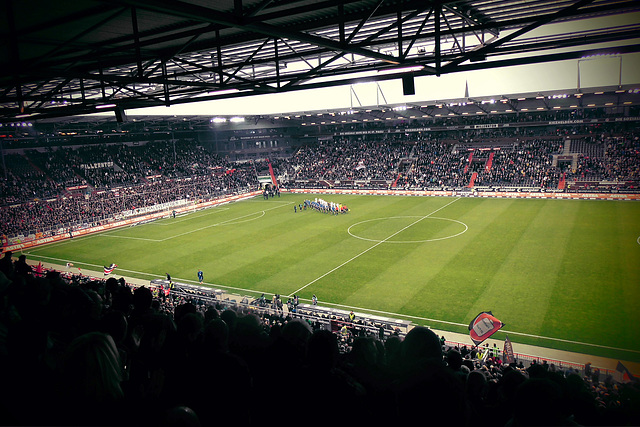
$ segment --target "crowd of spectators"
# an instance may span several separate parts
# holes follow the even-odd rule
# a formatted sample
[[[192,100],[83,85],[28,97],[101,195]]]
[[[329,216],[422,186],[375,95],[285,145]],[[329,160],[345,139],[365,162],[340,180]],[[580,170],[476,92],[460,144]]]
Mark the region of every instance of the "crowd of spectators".
[[[637,135],[631,134],[617,137],[605,136],[586,145],[599,147],[602,156],[589,155],[599,149],[585,153],[577,150],[577,170],[564,167],[562,163],[554,163],[554,155],[564,154],[564,140],[560,138],[536,138],[487,140],[474,143],[456,143],[407,134],[404,141],[362,141],[360,136],[301,148],[289,159],[279,162],[277,170],[291,187],[299,184],[325,186],[327,181],[340,186],[347,182],[354,186],[354,181],[369,182],[376,180],[385,180],[388,186],[405,189],[445,188],[462,189],[470,186],[472,174],[477,174],[473,186],[498,188],[518,187],[542,190],[556,190],[564,173],[566,179],[584,179],[638,182],[640,143]],[[592,140],[591,135],[577,141]]]
[[[443,105],[439,108],[437,107],[430,110],[431,117],[419,119],[406,118],[391,124],[385,121],[371,121],[364,123],[337,123],[327,127],[338,132],[350,132],[363,130],[376,131],[400,130],[416,127],[433,127],[437,128],[446,127],[452,128],[445,133],[433,133],[440,138],[450,135],[457,139],[462,139],[466,137],[489,136],[549,136],[553,135],[583,133],[584,126],[579,123],[574,126],[566,126],[566,124],[561,127],[547,126],[536,129],[527,129],[526,127],[512,126],[503,127],[490,133],[472,132],[465,131],[457,132],[452,132],[453,128],[473,125],[518,124],[529,124],[534,123],[542,125],[559,121],[578,121],[586,119],[608,119],[620,117],[636,117],[640,115],[639,107],[635,106],[629,107],[627,112],[612,112],[608,109],[602,108],[592,108],[568,110],[536,111],[521,111],[510,113],[499,113],[475,115],[462,115],[456,111],[456,105]],[[453,116],[448,114],[454,112]]]
[[[446,143],[421,143],[416,146],[413,155],[416,159],[411,167],[407,172],[403,174],[397,182],[397,187],[404,188],[443,187],[463,187],[468,184],[468,175],[464,172],[469,156],[469,152],[461,152],[454,150],[450,144]]]
[[[636,425],[640,422],[640,384],[636,381],[621,384],[586,365],[585,370],[567,369],[544,363],[503,363],[497,348],[451,345],[425,326],[415,326],[405,334],[375,335],[350,326],[351,333],[333,332],[317,322],[306,321],[289,312],[234,309],[219,303],[206,303],[162,293],[155,296],[149,287],[129,284],[122,278],[97,279],[55,270],[33,270],[23,257],[14,262],[9,254],[0,261],[0,365],[1,375],[0,418],[5,425],[78,425],[163,426],[256,425],[293,419],[307,425],[408,425],[418,422],[431,425],[498,426],[560,425],[569,426]],[[357,323],[352,316],[346,322]]]
[[[0,194],[2,197],[2,205],[9,205],[21,203],[27,200],[33,200],[34,198],[55,197],[59,192],[57,184],[52,180],[47,177],[45,173],[34,168],[21,156],[17,154],[7,154],[4,159],[4,164],[12,166],[4,168],[5,175],[0,181]]]
[[[173,144],[161,140],[144,147],[121,145],[81,147],[74,149],[61,148],[42,152],[35,151],[24,153],[33,162],[27,169],[42,182],[49,184],[57,191],[44,194],[43,189],[49,187],[40,184],[40,191],[31,191],[31,181],[25,172],[19,178],[2,180],[6,196],[3,200],[5,206],[0,207],[3,233],[10,236],[45,231],[53,233],[74,227],[99,224],[117,217],[123,212],[180,200],[206,200],[224,194],[258,188],[255,172],[251,165],[235,165],[208,152],[191,141],[184,141],[176,146],[175,162],[173,154]]]
[[[335,140],[330,143],[313,146],[309,146],[297,151],[292,157],[285,162],[287,166],[282,172],[287,175],[290,181],[311,179],[336,180],[382,180],[395,179],[399,161],[409,156],[411,149],[410,145],[388,140],[352,141],[345,138]]]
[[[3,232],[8,235],[15,235],[37,230],[48,230],[53,233],[67,232],[69,227],[81,227],[103,224],[120,217],[122,213],[127,212],[134,214],[136,210],[178,200],[191,201],[204,201],[224,194],[257,188],[253,178],[247,170],[236,169],[234,173],[230,174],[200,176],[184,179],[164,179],[141,185],[93,193],[88,197],[69,197],[36,201],[2,208]]]
[[[557,154],[561,151],[562,141],[531,139],[524,142],[512,150],[501,150],[495,151],[490,168],[485,167],[486,162],[482,164],[475,182],[475,185],[535,187],[545,189],[556,189],[560,178],[561,170],[553,165],[553,154]]]
[[[640,154],[640,138],[636,135],[629,135],[625,136],[601,138],[591,142],[591,145],[595,145],[603,152],[603,156],[593,155],[583,155],[579,157],[576,171],[571,173],[570,178],[597,181],[609,181],[613,182],[626,181],[633,181],[637,182],[640,178],[640,162],[638,162]]]
[[[427,189],[446,189],[463,190],[469,188],[475,173],[474,187],[494,189],[512,187],[540,190],[558,190],[560,181],[612,181],[616,190],[636,189],[640,178],[639,154],[640,141],[636,131],[617,134],[605,133],[573,137],[571,146],[576,150],[575,169],[553,161],[554,155],[567,154],[563,137],[490,138],[475,140],[468,135],[459,140],[441,139],[435,134],[415,133],[380,135],[352,135],[301,147],[289,158],[271,159],[274,171],[283,186],[370,188]],[[10,237],[104,222],[122,212],[179,200],[199,200],[226,193],[259,188],[257,168],[268,170],[268,166],[250,162],[235,163],[211,153],[190,139],[159,140],[137,145],[118,144],[26,151],[22,154],[10,154],[0,184],[3,205],[0,210],[2,232]]]
[[[81,186],[88,187],[96,191],[139,185],[147,181],[147,177],[160,175],[166,178],[180,178],[204,175],[218,169],[228,170],[234,167],[227,161],[209,152],[188,138],[184,140],[158,140],[136,145],[124,144],[98,144],[82,146],[54,147],[48,146],[44,150],[28,149],[22,154],[7,154],[5,160],[7,171],[14,178],[3,181],[3,195],[15,202],[31,201],[35,198],[46,199],[68,192],[70,188]]]

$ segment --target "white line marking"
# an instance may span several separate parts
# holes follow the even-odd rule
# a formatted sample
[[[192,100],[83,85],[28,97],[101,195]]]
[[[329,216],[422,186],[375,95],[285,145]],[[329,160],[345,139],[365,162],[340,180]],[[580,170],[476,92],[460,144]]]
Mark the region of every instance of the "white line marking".
[[[422,217],[396,232],[392,234],[383,240],[379,241],[374,245],[334,268],[308,283],[286,297],[290,297],[294,294],[296,294],[305,289],[305,288],[318,281],[349,263],[354,260],[380,245],[393,237],[398,234],[441,210],[453,203],[461,199],[457,198],[427,215]]]
[[[282,205],[274,207],[260,211],[254,212],[249,214],[234,218],[214,224],[189,231],[172,236],[166,238],[159,241],[164,241],[179,237],[213,227],[224,225],[228,223],[232,223],[232,221],[236,221],[259,213],[262,213],[261,217],[265,215],[267,211],[273,210],[292,203],[293,202]],[[240,222],[245,222],[244,220]]]
[[[447,321],[428,318],[378,310],[333,303],[323,302],[323,305],[352,309],[355,311],[360,311],[380,314],[397,318],[405,318],[414,319],[426,322],[433,322],[450,325],[468,327],[468,324]],[[510,331],[501,329],[500,332],[540,339],[574,344],[599,348],[615,350],[636,353],[640,353],[640,351],[636,350],[627,349],[569,340]],[[262,291],[228,286],[205,282],[204,284],[217,288],[221,288],[245,292],[251,294],[266,294],[273,293]],[[50,257],[36,254],[33,258],[41,258],[64,262],[70,262],[86,266],[102,268],[103,266],[83,262]],[[118,268],[117,272],[126,272],[144,276],[149,276],[157,279],[159,275],[148,273]],[[174,280],[198,284],[198,281],[174,277]]]
[[[161,242],[162,240],[146,238],[129,236],[118,235],[116,234],[105,233],[100,235],[102,237],[108,237],[122,239],[140,240],[144,241],[155,242]]]
[[[458,223],[465,227],[465,229],[459,233],[439,238],[420,240],[398,241],[385,241],[385,243],[400,243],[404,244],[409,243],[423,243],[444,240],[451,238],[456,237],[464,233],[468,230],[468,226],[464,223],[460,221],[452,219],[446,218],[434,217],[430,217],[430,219],[436,219],[449,221]],[[347,232],[353,237],[362,240],[373,242],[380,242],[380,240],[375,239],[371,239],[359,236],[351,232],[351,229],[356,226],[363,223],[381,220],[403,218],[415,218],[419,216],[395,216],[393,217],[377,218],[363,221],[353,224],[348,228]]]
[[[216,213],[225,211],[231,208],[213,207],[209,208],[202,209],[198,211],[190,213],[178,215],[177,218],[181,218],[179,219],[173,220],[167,217],[165,218],[160,218],[159,220],[148,223],[148,225],[165,226],[163,227],[169,226],[172,224],[188,221],[199,218],[205,217]]]
[[[340,307],[367,312],[382,314],[388,316],[392,316],[398,318],[407,318],[414,319],[426,322],[433,322],[450,325],[468,327],[468,324],[447,321],[427,318],[378,310],[370,309],[331,303],[323,303],[326,305]],[[499,332],[546,340],[561,342],[607,349],[636,353],[640,353],[640,351],[622,348],[601,345],[570,340],[558,338],[548,337],[500,329]]]
[[[99,236],[147,241],[154,242],[163,242],[178,237],[201,231],[212,227],[235,224],[251,221],[261,218],[266,215],[266,211],[268,211],[282,207],[290,204],[294,202],[286,203],[263,210],[254,212],[227,220],[196,229],[193,229],[186,232],[167,237],[163,239],[152,239],[139,237],[125,236],[108,233],[101,233]],[[243,221],[238,221],[257,214],[262,214],[258,217],[248,219]]]

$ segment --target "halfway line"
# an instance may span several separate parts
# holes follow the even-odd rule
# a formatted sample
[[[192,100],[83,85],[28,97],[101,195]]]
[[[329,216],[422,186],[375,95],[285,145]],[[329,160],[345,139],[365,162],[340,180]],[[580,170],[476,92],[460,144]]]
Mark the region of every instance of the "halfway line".
[[[298,293],[303,290],[307,287],[323,278],[359,257],[373,249],[410,227],[425,219],[441,210],[460,199],[460,197],[452,201],[432,212],[422,217],[417,220],[394,233],[379,242],[353,257],[308,283],[292,293],[287,296],[288,297]]]

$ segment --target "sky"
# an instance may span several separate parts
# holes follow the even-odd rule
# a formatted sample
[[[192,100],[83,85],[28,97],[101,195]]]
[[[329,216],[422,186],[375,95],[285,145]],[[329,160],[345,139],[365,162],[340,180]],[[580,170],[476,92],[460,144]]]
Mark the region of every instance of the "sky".
[[[433,101],[463,98],[467,86],[470,97],[482,97],[505,96],[527,93],[574,90],[619,85],[640,85],[640,54],[624,54],[626,55],[596,57],[548,63],[517,66],[448,74],[439,76],[415,77],[415,95],[407,96],[403,95],[401,79],[316,89],[276,94],[258,95],[220,100],[128,110],[126,115],[210,115],[214,116],[274,114],[346,108],[373,107],[385,104],[400,104],[405,103],[418,104]],[[567,23],[551,24],[527,34],[527,37],[543,36],[558,31],[566,32],[579,31],[588,28],[604,28],[614,25],[640,23],[640,13],[630,13],[622,16],[571,23],[572,27],[568,30]],[[593,48],[601,48],[615,46],[611,44],[601,44]],[[638,40],[624,42],[628,45]]]

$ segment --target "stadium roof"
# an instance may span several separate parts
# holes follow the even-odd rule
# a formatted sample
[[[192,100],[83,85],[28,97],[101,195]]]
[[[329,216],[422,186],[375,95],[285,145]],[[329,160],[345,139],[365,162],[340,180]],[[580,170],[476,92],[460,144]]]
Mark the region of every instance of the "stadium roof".
[[[95,0],[56,2],[40,0],[9,0],[2,18],[2,37],[6,42],[0,50],[0,121],[31,120],[115,111],[117,116],[127,109],[183,104],[191,102],[278,93],[372,81],[408,78],[408,85],[414,77],[574,59],[596,54],[623,54],[640,52],[640,22],[626,23],[620,18],[640,10],[640,3],[634,0],[470,0],[463,1],[385,0]]]

